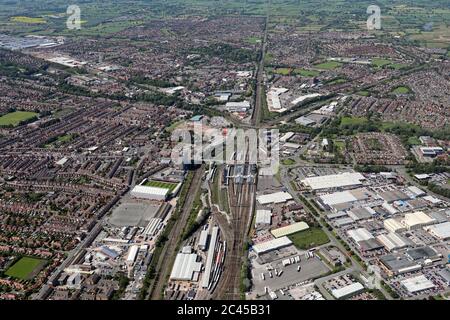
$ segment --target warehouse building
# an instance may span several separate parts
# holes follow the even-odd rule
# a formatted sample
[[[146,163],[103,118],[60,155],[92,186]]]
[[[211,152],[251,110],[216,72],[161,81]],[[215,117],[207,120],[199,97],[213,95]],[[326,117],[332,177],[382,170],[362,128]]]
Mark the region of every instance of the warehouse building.
[[[257,210],[256,213],[255,224],[255,228],[257,228],[258,229],[267,227],[271,225],[272,215],[271,211],[269,210]]]
[[[277,204],[279,203],[283,203],[293,199],[293,197],[287,192],[279,192],[275,193],[257,196],[257,200],[261,205],[265,205],[273,203]]]
[[[368,207],[362,207],[360,208],[356,208],[352,209],[349,211],[348,212],[349,217],[353,219],[355,221],[363,220],[372,218],[376,213],[372,208]]]
[[[387,249],[385,250],[391,251],[401,249],[406,247],[410,245],[410,242],[406,239],[393,232],[390,232],[390,233],[377,236],[376,239]]]
[[[164,201],[167,199],[170,194],[170,189],[154,187],[147,186],[141,185],[137,185],[132,189],[131,193],[130,193],[132,197],[140,199],[142,199]]]
[[[207,256],[205,270],[204,274],[202,278],[202,286],[203,288],[207,288],[209,286],[211,275],[214,259],[214,255],[216,246],[218,241],[219,233],[219,228],[216,226],[212,228],[212,229],[210,241]]]
[[[446,223],[442,223],[430,226],[423,228],[427,231],[432,235],[437,238],[441,240],[445,240],[450,239],[450,222],[444,222]]]
[[[132,265],[133,265],[136,260],[139,250],[139,246],[135,245],[134,245],[130,248],[126,261],[126,263],[131,266]]]
[[[243,102],[227,102],[225,106],[226,110],[229,112],[247,112],[250,107],[250,102],[246,101],[241,101]]]
[[[407,188],[414,196],[418,197],[422,196],[427,194],[422,190],[415,186],[411,186]]]
[[[401,222],[408,230],[412,230],[435,223],[435,219],[432,218],[423,212],[421,211],[417,211],[419,212],[409,213],[405,215],[404,219],[401,220]]]
[[[431,289],[433,289],[435,286],[432,281],[431,281],[424,276],[426,275],[422,275],[414,277],[403,280],[400,282],[403,287],[410,293],[415,293],[426,290]]]
[[[179,253],[176,257],[172,271],[170,277],[171,280],[187,281],[191,281],[197,279],[202,267],[202,262],[197,262],[198,258],[197,254],[193,253]]]
[[[364,228],[357,228],[359,229],[354,229],[347,231],[347,235],[351,238],[357,243],[361,241],[372,239],[375,237],[366,229]]]
[[[331,292],[333,296],[337,299],[341,299],[350,297],[364,291],[364,287],[361,283],[357,282],[348,285],[340,288],[334,289]]]
[[[274,239],[264,242],[253,245],[253,250],[259,255],[275,250],[283,248],[292,245],[292,241],[287,237],[285,236],[278,238]]]
[[[424,247],[414,248],[410,249],[406,251],[406,254],[411,260],[416,261],[423,261],[429,259],[432,261],[439,260],[439,254],[432,248],[428,246],[422,246]]]
[[[384,227],[387,230],[391,232],[402,232],[406,230],[406,227],[397,220],[392,218],[390,218],[383,221]]]
[[[208,231],[206,230],[202,230],[200,236],[198,243],[198,248],[203,251],[205,251],[207,249],[208,241]]]
[[[340,188],[360,186],[365,179],[365,177],[360,173],[345,172],[345,173],[329,175],[314,177],[309,177],[302,180],[301,181],[305,186],[310,188],[313,190],[321,190],[335,188]]]
[[[389,254],[379,258],[381,265],[389,276],[420,270],[422,267],[421,265],[409,259],[403,254]]]
[[[278,238],[296,233],[302,231],[309,229],[309,227],[307,223],[303,222],[297,222],[299,223],[294,223],[290,225],[272,230],[271,231],[272,235],[276,238]]]
[[[440,270],[437,274],[443,279],[447,286],[450,286],[450,270],[447,266],[447,268]]]

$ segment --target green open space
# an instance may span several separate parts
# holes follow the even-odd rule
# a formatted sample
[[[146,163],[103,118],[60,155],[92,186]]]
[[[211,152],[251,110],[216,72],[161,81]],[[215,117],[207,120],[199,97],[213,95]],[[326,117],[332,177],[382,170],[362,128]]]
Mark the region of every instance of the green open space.
[[[31,119],[37,116],[39,114],[35,112],[21,111],[15,111],[6,114],[0,117],[0,126],[15,126],[19,125],[22,121],[26,121]]]
[[[18,16],[14,16],[16,17],[12,17],[11,20],[13,22],[23,23],[30,24],[42,24],[46,23],[46,20],[40,17],[34,17]]]
[[[364,97],[370,96],[370,92],[365,90],[360,91],[356,92],[356,94],[362,96],[366,96]]]
[[[256,44],[261,43],[261,39],[257,37],[250,37],[246,39],[246,42],[252,44]]]
[[[294,70],[294,73],[304,77],[315,77],[319,75],[320,73],[319,71],[315,70],[310,70],[298,68]]]
[[[418,137],[414,136],[408,138],[408,143],[411,145],[421,145],[421,142]]]
[[[287,159],[283,159],[282,162],[283,165],[292,165],[296,163],[294,159],[288,158]]]
[[[342,63],[335,61],[330,61],[322,63],[321,63],[314,65],[315,68],[323,70],[332,70],[338,68],[342,66]]]
[[[411,92],[411,91],[408,87],[404,86],[400,86],[398,87],[393,90],[392,91],[393,94],[407,94]]]
[[[373,59],[372,60],[372,65],[374,65],[376,67],[380,68],[387,65],[389,65],[393,62],[391,60],[379,58],[375,58]]]
[[[306,250],[311,248],[325,244],[329,242],[329,239],[325,232],[320,228],[316,227],[311,227],[310,229],[298,232],[288,236],[288,237],[298,249]]]
[[[23,280],[27,280],[33,277],[46,262],[46,260],[30,257],[22,257],[22,258],[5,271],[5,275]]]
[[[175,183],[159,181],[155,181],[151,180],[144,183],[145,186],[169,189],[171,193],[177,186],[177,184]]]
[[[351,125],[359,125],[367,123],[368,119],[364,117],[343,117],[342,116],[340,125],[342,126]]]

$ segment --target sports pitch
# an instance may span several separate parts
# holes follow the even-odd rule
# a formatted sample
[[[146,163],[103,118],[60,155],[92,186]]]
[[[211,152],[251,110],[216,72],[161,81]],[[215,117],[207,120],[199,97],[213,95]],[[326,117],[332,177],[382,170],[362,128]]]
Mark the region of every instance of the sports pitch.
[[[20,111],[14,111],[16,112],[11,112],[4,115],[0,117],[0,126],[15,126],[19,125],[22,121],[28,120],[38,115],[39,114],[34,112]]]
[[[28,257],[23,257],[8,269],[5,273],[8,276],[24,280],[30,279],[38,273],[46,263],[46,260],[36,258]]]
[[[171,193],[177,186],[177,184],[175,183],[166,182],[158,181],[147,181],[144,185],[146,186],[153,187],[169,189]]]

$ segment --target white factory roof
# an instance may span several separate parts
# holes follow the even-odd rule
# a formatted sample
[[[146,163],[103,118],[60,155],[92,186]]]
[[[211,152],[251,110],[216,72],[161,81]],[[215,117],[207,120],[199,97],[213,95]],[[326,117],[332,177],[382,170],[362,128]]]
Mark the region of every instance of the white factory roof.
[[[269,225],[271,224],[271,220],[272,214],[270,210],[257,210],[256,215],[255,223],[256,225],[261,224],[265,224]]]
[[[427,179],[431,177],[429,174],[417,174],[413,176],[415,177],[415,178],[419,180]]]
[[[134,263],[134,262],[136,259],[137,255],[139,251],[139,246],[135,245],[133,245],[130,249],[130,250],[127,257],[127,263]]]
[[[356,293],[362,290],[364,290],[364,287],[361,283],[357,282],[356,282],[351,284],[331,291],[332,295],[337,299],[339,299]]]
[[[271,231],[272,235],[276,238],[278,238],[309,229],[309,227],[307,223],[303,222],[298,222],[290,225],[272,230]]]
[[[320,197],[324,204],[330,205],[331,206],[337,204],[351,202],[357,201],[357,199],[351,192],[347,191],[342,191],[344,192],[339,192],[328,194],[321,196]]]
[[[250,102],[246,101],[241,101],[243,102],[227,102],[226,105],[227,108],[249,108],[250,106]]]
[[[363,228],[357,228],[359,229],[354,229],[347,231],[348,236],[350,237],[356,242],[372,239],[374,238],[373,236],[367,229]]]
[[[292,105],[296,105],[296,104],[304,101],[308,99],[317,97],[321,96],[321,94],[315,93],[311,94],[309,94],[301,96],[297,98],[291,102]]]
[[[257,196],[257,201],[261,204],[263,205],[273,203],[282,203],[292,199],[292,197],[289,193],[285,192],[279,192],[275,193]]]
[[[57,165],[63,166],[68,160],[68,159],[69,158],[65,157],[56,162]]]
[[[292,244],[292,242],[288,237],[284,236],[285,237],[282,237],[253,245],[253,249],[257,254],[261,254],[267,252],[280,248],[288,246]]]
[[[426,196],[422,199],[424,199],[432,204],[437,204],[443,201],[441,201],[441,200],[430,195],[428,196]]]
[[[149,194],[165,196],[170,192],[170,189],[164,188],[155,187],[140,185],[138,185],[134,187],[132,191],[134,193]]]
[[[206,230],[202,230],[198,243],[198,246],[202,248],[206,248],[207,244],[208,236],[208,231]]]
[[[401,281],[401,284],[409,291],[407,292],[413,293],[429,289],[436,287],[435,286],[432,281],[431,281],[424,276],[425,275],[422,275],[407,279]]]
[[[422,211],[418,211],[418,212],[411,213],[407,213],[402,221],[402,222],[406,227],[411,228],[420,225],[425,225],[430,224],[435,222],[435,219],[430,217]]]
[[[287,142],[283,144],[283,148],[294,149],[298,149],[302,146],[300,145],[295,143]]]
[[[414,194],[414,195],[419,196],[426,194],[424,191],[415,186],[411,186],[407,188],[408,190]]]
[[[382,205],[383,208],[387,210],[390,214],[394,214],[398,212],[399,211],[392,206],[392,205],[387,202],[384,202]]]
[[[401,224],[398,220],[391,218],[384,220],[384,228],[389,231],[394,232],[395,232],[399,230],[404,230],[405,228],[405,226]]]
[[[282,136],[279,140],[281,142],[286,142],[294,136],[296,134],[293,132],[288,132]]]
[[[355,173],[345,172],[345,173],[313,177],[306,178],[301,181],[304,185],[309,187],[314,190],[321,189],[334,188],[351,186],[360,185],[361,181],[365,179],[363,175],[359,173]]]
[[[384,245],[387,250],[391,251],[397,249],[403,248],[407,246],[408,242],[400,236],[393,232],[388,233],[390,234],[383,234],[376,237],[376,238],[380,243]]]
[[[446,222],[442,223],[430,226],[425,228],[425,229],[433,235],[440,239],[445,240],[450,238],[450,222]]]
[[[194,272],[201,272],[202,263],[197,261],[197,254],[193,253],[190,254],[178,253],[169,279],[176,280],[180,280],[189,281],[193,279]]]

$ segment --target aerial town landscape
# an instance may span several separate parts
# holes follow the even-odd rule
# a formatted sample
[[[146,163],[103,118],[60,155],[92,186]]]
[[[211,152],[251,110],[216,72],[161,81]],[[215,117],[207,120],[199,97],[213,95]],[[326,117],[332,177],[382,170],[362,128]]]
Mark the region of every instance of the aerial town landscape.
[[[0,0],[0,300],[450,300],[450,5],[448,0],[371,1],[355,0],[168,0],[64,1]]]

